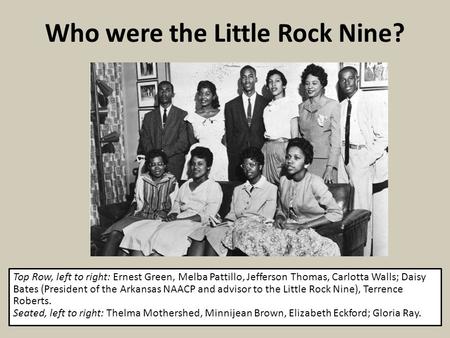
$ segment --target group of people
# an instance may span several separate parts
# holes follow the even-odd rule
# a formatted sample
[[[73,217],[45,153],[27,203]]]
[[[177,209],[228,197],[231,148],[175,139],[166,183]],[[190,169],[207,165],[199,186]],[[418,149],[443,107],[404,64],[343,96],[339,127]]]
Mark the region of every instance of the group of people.
[[[255,92],[256,70],[247,64],[240,71],[241,95],[226,103],[223,112],[220,108],[216,87],[211,81],[200,81],[197,88],[195,111],[190,114],[172,105],[175,90],[169,81],[161,81],[158,86],[159,108],[145,115],[140,134],[138,154],[142,169],[136,183],[135,210],[128,216],[111,226],[103,235],[106,242],[104,254],[158,255],[171,256],[196,255],[226,255],[229,249],[238,249],[248,255],[340,255],[337,244],[319,235],[312,227],[342,218],[342,212],[324,183],[350,182],[355,188],[355,208],[372,209],[372,187],[375,165],[387,152],[387,136],[375,113],[368,106],[358,88],[358,73],[354,67],[343,67],[339,73],[339,87],[347,98],[341,104],[325,96],[324,89],[328,83],[326,71],[318,65],[309,64],[300,76],[307,99],[298,106],[286,96],[287,79],[278,69],[269,70],[265,84],[273,99],[269,100]],[[230,211],[223,220],[217,215],[222,201],[222,191],[217,181],[241,181],[234,191]],[[187,181],[178,188],[181,179]]]

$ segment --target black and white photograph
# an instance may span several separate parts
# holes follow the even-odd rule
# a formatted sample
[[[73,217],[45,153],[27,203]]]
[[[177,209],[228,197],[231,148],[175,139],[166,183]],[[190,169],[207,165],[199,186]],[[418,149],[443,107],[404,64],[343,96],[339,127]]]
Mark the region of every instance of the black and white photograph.
[[[383,0],[368,4],[361,1],[279,2],[244,1],[192,2],[178,0],[152,3],[132,0],[124,3],[43,0],[38,2],[9,1],[2,9],[2,179],[4,241],[1,273],[4,304],[0,337],[27,338],[123,337],[127,335],[171,338],[236,337],[272,338],[276,335],[346,338],[374,338],[384,337],[430,338],[450,336],[447,297],[450,266],[445,250],[450,233],[442,212],[447,207],[449,186],[446,176],[450,115],[440,99],[448,96],[450,76],[447,19],[450,1],[438,0],[405,3]],[[27,114],[15,112],[23,102],[23,73],[37,84],[26,94]],[[427,65],[428,74],[418,71],[417,65]],[[429,77],[431,86],[421,85]]]
[[[108,116],[102,122],[98,117],[100,107],[94,107],[91,115],[91,256],[268,256],[388,256],[388,106],[387,63],[349,62],[311,62],[154,63],[157,76],[153,81],[140,82],[139,69],[143,63],[93,63],[91,69],[91,100],[98,103],[96,85],[100,80],[115,90],[109,95]],[[101,154],[101,137],[113,132],[120,136],[114,143],[114,153]],[[366,67],[375,72],[373,79],[366,77]],[[363,88],[362,81],[373,84]]]
[[[136,63],[137,79],[140,80],[144,80],[153,79],[157,78],[157,68],[156,63],[152,62],[138,62],[140,63]]]
[[[139,82],[137,83],[138,95],[138,99],[139,107],[152,107],[156,105],[157,89],[157,82],[155,81],[147,81],[145,82]]]
[[[382,89],[388,87],[388,64],[384,62],[365,62],[361,64],[361,71],[360,69],[361,77],[361,88],[377,88]]]

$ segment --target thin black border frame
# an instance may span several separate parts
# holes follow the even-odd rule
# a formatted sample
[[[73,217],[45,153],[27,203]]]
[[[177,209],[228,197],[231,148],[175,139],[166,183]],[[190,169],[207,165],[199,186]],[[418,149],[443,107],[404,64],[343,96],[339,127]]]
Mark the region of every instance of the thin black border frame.
[[[139,72],[140,64],[144,62],[136,62],[136,77],[137,81],[144,81],[157,79],[158,77],[157,62],[150,62],[154,64],[154,75],[147,76],[141,77],[143,76],[139,77],[140,70]]]
[[[72,268],[68,267],[62,268],[34,268],[8,268],[8,327],[442,327],[442,310],[443,306],[442,301],[442,268],[270,268],[266,267],[262,268],[216,268],[212,267],[184,268]],[[438,270],[440,273],[440,324],[421,324],[415,325],[411,324],[407,325],[396,325],[392,324],[386,325],[366,325],[362,324],[350,325],[320,325],[316,324],[296,325],[289,324],[283,325],[275,325],[271,324],[265,325],[246,324],[232,325],[212,325],[214,324],[202,325],[171,324],[163,325],[122,325],[118,324],[106,325],[23,325],[10,325],[10,298],[11,294],[10,285],[10,274],[11,270],[198,270],[272,270]]]

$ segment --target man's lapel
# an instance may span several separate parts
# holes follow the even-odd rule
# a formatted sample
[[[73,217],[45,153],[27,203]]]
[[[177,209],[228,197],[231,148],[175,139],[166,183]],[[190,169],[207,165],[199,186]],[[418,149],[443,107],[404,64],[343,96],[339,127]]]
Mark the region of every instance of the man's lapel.
[[[156,126],[157,130],[161,131],[163,130],[162,127],[161,112],[160,107],[157,107],[154,112],[154,122]]]
[[[241,124],[247,126],[247,128],[249,127],[248,124],[246,114],[246,110],[243,103],[242,96],[240,96],[237,104],[238,112],[238,117]]]

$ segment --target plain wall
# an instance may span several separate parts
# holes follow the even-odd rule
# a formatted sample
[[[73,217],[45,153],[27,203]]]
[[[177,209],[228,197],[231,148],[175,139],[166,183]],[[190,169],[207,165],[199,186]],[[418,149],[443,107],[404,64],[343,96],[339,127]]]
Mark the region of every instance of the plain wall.
[[[301,79],[301,74],[305,67],[312,62],[302,63],[263,63],[241,62],[237,63],[170,63],[171,76],[175,89],[177,101],[181,108],[189,112],[193,112],[195,105],[194,98],[198,82],[202,80],[208,80],[213,82],[216,86],[222,109],[226,102],[232,99],[238,95],[238,86],[240,75],[240,70],[244,65],[249,64],[256,69],[258,82],[256,84],[256,89],[258,93],[262,93],[268,71],[275,68],[281,71],[287,79],[286,96],[292,100],[301,103],[302,99],[299,93],[299,86]],[[334,85],[337,81],[337,76],[339,69],[339,63],[316,63],[324,68],[328,75],[329,84],[326,88],[326,95],[331,98],[337,99],[337,95]]]

